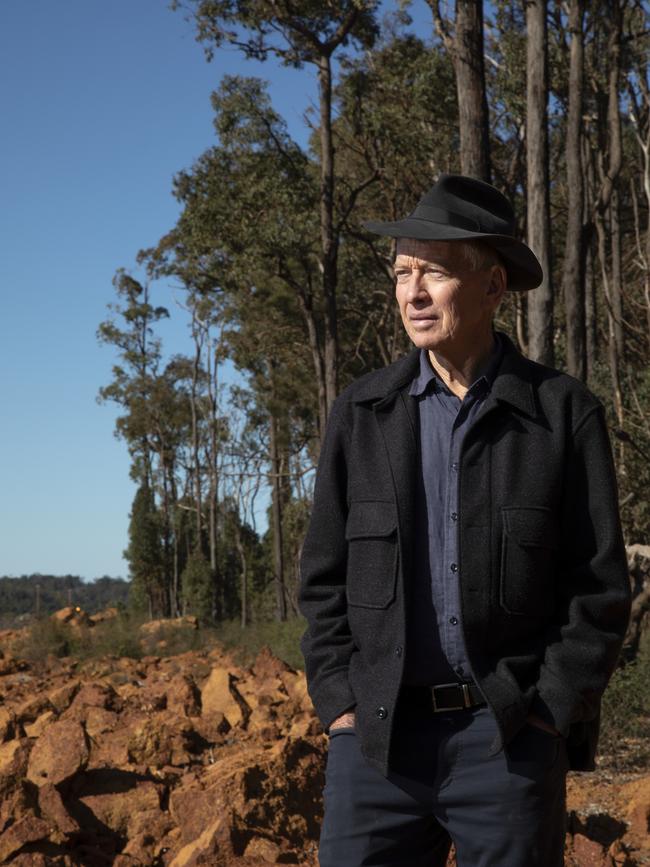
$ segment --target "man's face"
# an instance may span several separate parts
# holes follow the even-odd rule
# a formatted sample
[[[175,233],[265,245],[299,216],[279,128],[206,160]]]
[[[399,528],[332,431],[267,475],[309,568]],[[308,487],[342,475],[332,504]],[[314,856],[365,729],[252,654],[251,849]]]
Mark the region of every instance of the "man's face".
[[[470,355],[489,335],[493,316],[506,288],[505,270],[499,265],[488,266],[480,270],[473,270],[458,246],[459,242],[433,241],[421,241],[399,238],[397,242],[394,270],[396,279],[396,295],[404,327],[415,346],[429,350]]]

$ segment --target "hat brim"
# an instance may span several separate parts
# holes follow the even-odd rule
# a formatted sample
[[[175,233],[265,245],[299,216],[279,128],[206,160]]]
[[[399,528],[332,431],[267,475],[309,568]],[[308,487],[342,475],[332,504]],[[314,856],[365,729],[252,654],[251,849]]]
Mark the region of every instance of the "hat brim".
[[[496,249],[502,259],[508,275],[508,289],[515,291],[527,291],[538,287],[543,279],[543,270],[533,251],[524,243],[509,235],[483,233],[464,229],[450,225],[412,217],[408,217],[400,221],[392,222],[367,221],[363,223],[364,228],[376,234],[397,238],[411,238],[417,240],[479,240],[489,244]]]

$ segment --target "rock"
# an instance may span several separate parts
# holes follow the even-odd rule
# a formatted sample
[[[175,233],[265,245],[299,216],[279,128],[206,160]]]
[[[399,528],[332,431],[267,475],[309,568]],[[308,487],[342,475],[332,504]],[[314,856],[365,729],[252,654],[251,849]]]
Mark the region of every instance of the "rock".
[[[250,712],[250,708],[235,686],[237,677],[222,668],[214,668],[201,690],[202,717],[206,717],[215,713],[223,713],[230,726],[240,725],[245,723]]]
[[[24,725],[33,723],[45,712],[53,709],[48,696],[44,694],[32,696],[21,702],[14,710],[16,720]]]
[[[50,832],[50,826],[48,822],[31,814],[27,814],[19,819],[0,835],[0,863],[4,864],[13,855],[26,845],[47,838]]]
[[[61,795],[54,785],[49,782],[40,787],[38,794],[38,802],[41,816],[53,824],[65,835],[73,834],[79,831],[79,825],[75,819],[70,815],[63,802]]]
[[[160,768],[166,765],[179,766],[188,765],[205,748],[206,744],[187,719],[156,714],[133,729],[127,745],[129,761],[155,768]]]
[[[308,711],[313,714],[313,708],[311,700],[307,690],[307,684],[305,675],[300,672],[295,672],[288,670],[280,673],[279,677],[289,697],[299,710]]]
[[[70,719],[56,721],[38,738],[31,752],[26,777],[38,787],[50,783],[57,785],[70,779],[87,765],[89,754],[89,749],[85,731],[80,722]]]
[[[95,625],[112,620],[118,617],[118,609],[114,607],[110,607],[94,614],[90,615],[91,622]]]
[[[277,863],[281,852],[281,847],[276,843],[266,838],[260,837],[253,837],[249,842],[243,854],[248,858],[260,858],[269,863]]]
[[[150,823],[152,832],[161,813],[161,796],[164,789],[162,784],[144,779],[136,773],[110,768],[106,768],[87,772],[75,783],[74,792],[77,803],[84,806],[101,824],[125,839],[131,836],[131,828],[142,833],[143,825]]]
[[[88,614],[78,606],[69,606],[59,610],[51,615],[51,619],[55,622],[73,627],[91,627],[94,625]]]
[[[574,835],[572,842],[572,851],[575,867],[611,867],[611,860],[601,844],[578,833]]]
[[[68,708],[62,715],[62,719],[69,719],[86,722],[90,708],[100,708],[108,710],[117,711],[121,709],[121,701],[117,693],[111,684],[104,682],[96,682],[83,685],[76,693]]]
[[[13,711],[5,707],[0,707],[0,742],[4,742],[14,737],[16,732],[16,718]]]
[[[27,738],[23,738],[10,741],[0,745],[0,801],[9,790],[14,787],[20,779],[25,776],[32,747],[32,741]]]
[[[178,674],[172,678],[166,689],[167,707],[176,714],[191,717],[198,717],[201,713],[201,693],[190,675]]]
[[[252,667],[255,677],[261,681],[272,678],[280,678],[284,672],[295,673],[295,671],[286,663],[274,655],[268,646],[264,645],[257,655]]]
[[[47,727],[57,719],[56,713],[52,710],[47,710],[39,716],[35,722],[31,724],[26,724],[24,727],[25,734],[31,738],[37,738],[42,734],[43,734]]]
[[[227,855],[233,851],[230,842],[229,830],[223,819],[217,819],[209,825],[205,829],[197,838],[182,848],[170,863],[170,867],[198,867],[198,865],[212,865],[212,867],[225,867]]]
[[[87,709],[85,726],[87,734],[92,739],[97,740],[101,735],[114,730],[119,723],[119,716],[116,712],[100,707],[91,707]]]
[[[81,686],[81,681],[75,679],[55,689],[48,692],[47,696],[50,703],[57,713],[61,714],[68,708]]]

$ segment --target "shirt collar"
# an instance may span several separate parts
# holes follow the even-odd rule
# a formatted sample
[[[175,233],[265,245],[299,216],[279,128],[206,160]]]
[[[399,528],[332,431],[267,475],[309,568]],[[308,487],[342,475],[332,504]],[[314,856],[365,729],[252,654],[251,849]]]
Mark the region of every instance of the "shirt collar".
[[[421,396],[429,389],[443,389],[448,390],[429,362],[427,349],[420,349],[419,370],[412,382],[408,393],[415,397]],[[503,354],[504,346],[498,332],[494,332],[495,346],[485,371],[470,387],[467,391],[477,390],[479,382],[489,390],[494,382]]]

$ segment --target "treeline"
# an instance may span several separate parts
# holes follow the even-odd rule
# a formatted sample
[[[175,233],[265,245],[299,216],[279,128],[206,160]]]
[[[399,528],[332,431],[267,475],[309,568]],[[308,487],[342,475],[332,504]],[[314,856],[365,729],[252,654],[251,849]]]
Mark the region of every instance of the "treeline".
[[[490,180],[515,202],[519,231],[546,265],[545,284],[526,298],[515,294],[501,310],[498,326],[514,335],[523,351],[586,380],[607,405],[615,447],[627,541],[648,541],[650,471],[650,154],[649,9],[635,0],[494,2],[457,0],[452,18],[433,0],[426,32],[414,33],[406,9],[380,20],[377,2],[346,0],[338,3],[189,0],[184,3],[208,58],[228,44],[250,57],[307,70],[317,78],[317,104],[307,118],[309,145],[302,148],[272,104],[262,79],[225,76],[212,98],[216,141],[173,181],[181,216],[155,247],[137,253],[138,279],[122,269],[117,272],[111,318],[99,326],[99,339],[117,348],[120,360],[100,396],[121,406],[116,432],[127,443],[138,488],[131,515],[128,557],[136,600],[153,615],[192,612],[210,620],[286,617],[296,612],[297,561],[309,511],[313,471],[334,397],[351,379],[395,359],[408,348],[393,296],[390,241],[367,234],[363,219],[396,219],[408,213],[441,171],[460,171]],[[155,326],[172,312],[156,303],[156,280],[173,281],[188,325],[187,352],[166,359]],[[223,387],[225,363],[242,373],[247,387]],[[260,537],[254,519],[268,501],[268,530]]]
[[[0,623],[4,629],[15,624],[16,618],[26,615],[37,617],[50,614],[69,605],[78,606],[91,615],[110,606],[128,605],[130,582],[123,579],[106,576],[98,578],[91,582],[84,582],[79,576],[69,575],[59,576],[38,574],[16,577],[0,576]]]

